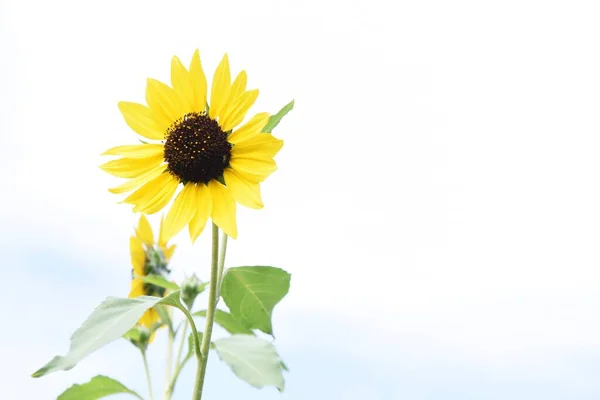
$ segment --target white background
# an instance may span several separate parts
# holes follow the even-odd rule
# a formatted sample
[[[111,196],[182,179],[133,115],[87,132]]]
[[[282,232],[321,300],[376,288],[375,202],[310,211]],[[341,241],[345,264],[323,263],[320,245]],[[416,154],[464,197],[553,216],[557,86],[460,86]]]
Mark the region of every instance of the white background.
[[[210,367],[209,398],[364,399],[600,399],[600,293],[599,214],[600,42],[599,9],[594,1],[288,1],[20,1],[0,0],[0,171],[0,248],[4,307],[0,340],[0,385],[6,399],[52,399],[73,382],[84,382],[97,373],[111,374],[144,394],[145,386],[136,353],[123,341],[103,349],[71,371],[34,380],[28,375],[68,347],[68,336],[106,295],[127,295],[130,275],[128,240],[137,218],[106,189],[118,182],[98,169],[105,149],[137,140],[118,112],[117,101],[143,101],[146,76],[168,82],[170,58],[177,54],[186,64],[197,47],[210,80],[222,53],[228,52],[233,71],[247,70],[250,85],[262,91],[253,110],[274,112],[293,98],[297,105],[273,133],[286,142],[277,158],[279,169],[262,187],[265,210],[238,209],[239,238],[230,245],[227,265],[271,264],[293,273],[291,294],[276,308],[274,324],[278,348],[291,368],[283,397],[273,389],[258,391],[238,381],[214,357]],[[206,279],[209,240],[206,234],[193,248],[183,233],[172,265],[176,277],[195,272]],[[176,398],[187,399],[193,367],[186,370]],[[158,338],[152,358],[161,363],[163,338]]]

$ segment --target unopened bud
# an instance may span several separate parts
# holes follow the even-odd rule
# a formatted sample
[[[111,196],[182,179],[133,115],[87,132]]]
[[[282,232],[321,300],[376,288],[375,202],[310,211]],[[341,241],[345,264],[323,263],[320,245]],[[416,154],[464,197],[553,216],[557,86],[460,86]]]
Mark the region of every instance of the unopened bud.
[[[199,294],[203,292],[206,285],[194,275],[192,275],[184,280],[181,285],[181,297],[184,303],[185,303],[189,310],[191,310],[195,299]]]
[[[128,340],[134,345],[144,351],[146,350],[152,333],[149,329],[141,325],[137,325],[130,330],[123,336]]]

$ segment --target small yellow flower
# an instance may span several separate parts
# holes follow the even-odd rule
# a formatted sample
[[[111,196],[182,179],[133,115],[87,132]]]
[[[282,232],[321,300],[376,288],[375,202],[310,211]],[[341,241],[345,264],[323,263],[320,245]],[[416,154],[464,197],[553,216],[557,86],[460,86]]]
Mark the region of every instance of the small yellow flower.
[[[181,187],[165,219],[165,238],[170,239],[187,225],[192,242],[201,234],[209,218],[233,239],[237,237],[236,202],[251,208],[259,209],[263,207],[259,184],[277,169],[273,158],[284,143],[270,134],[261,132],[269,120],[269,113],[258,113],[239,127],[258,95],[258,89],[246,90],[247,75],[242,70],[231,83],[228,55],[224,56],[214,74],[209,103],[207,99],[208,89],[198,50],[193,55],[189,69],[185,68],[177,57],[173,57],[171,64],[171,87],[153,79],[147,79],[146,105],[128,102],[119,103],[120,110],[129,126],[150,143],[120,146],[109,149],[103,154],[122,156],[101,166],[103,170],[115,176],[128,179],[125,183],[109,190],[114,193],[124,193],[134,190],[123,202],[134,205],[133,212],[153,214],[166,207]]]
[[[167,265],[175,249],[176,245],[168,246],[163,234],[163,223],[161,219],[161,229],[159,234],[158,243],[155,243],[151,227],[146,217],[142,214],[135,235],[130,238],[130,250],[133,269],[133,276],[129,298],[133,298],[145,295],[151,296],[164,297],[165,293],[165,289],[146,283],[140,278],[152,274],[163,275],[169,272]],[[153,307],[145,312],[138,322],[138,324],[150,328],[156,323],[160,322],[160,316]]]

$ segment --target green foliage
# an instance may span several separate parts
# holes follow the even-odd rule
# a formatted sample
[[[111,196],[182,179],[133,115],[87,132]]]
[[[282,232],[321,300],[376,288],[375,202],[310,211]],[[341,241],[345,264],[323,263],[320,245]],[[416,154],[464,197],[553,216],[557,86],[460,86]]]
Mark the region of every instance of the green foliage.
[[[255,266],[253,267],[237,267],[228,269],[223,279],[221,290],[221,295],[234,318],[249,329],[258,329],[273,336],[271,317],[274,306],[288,293],[290,282],[290,274],[281,269],[267,266]]]
[[[215,310],[215,321],[233,336],[211,342],[209,347],[216,350],[221,360],[228,364],[237,377],[255,387],[274,386],[282,392],[284,385],[283,371],[289,371],[270,341],[255,336],[254,329],[273,335],[272,314],[274,308],[289,291],[291,275],[282,269],[266,266],[229,268],[226,272],[221,283],[220,293],[230,311]],[[195,333],[196,329],[190,310],[182,303],[182,292],[176,291],[165,297],[143,296],[135,298],[122,298],[110,297],[101,303],[72,335],[69,351],[63,356],[56,356],[31,376],[38,377],[60,370],[69,370],[84,358],[105,345],[121,337],[130,341],[144,352],[151,334],[165,323],[169,326],[170,334],[174,336],[178,330],[173,331],[171,317],[164,307],[169,306],[179,308],[185,315]],[[61,394],[58,400],[84,399],[93,400],[119,393],[129,394],[141,399],[139,395],[118,382],[105,376],[97,376],[87,383],[74,385]],[[167,393],[172,394],[176,379],[183,367],[195,354],[199,355],[203,333],[189,334],[186,356],[176,366],[175,373],[167,388]],[[149,329],[136,325],[141,316],[152,307],[160,312],[162,322]],[[171,289],[180,287],[158,275],[143,276],[145,282],[164,288]],[[188,282],[186,288],[191,294],[189,303],[190,307],[194,297],[205,289],[207,284],[197,280]],[[193,316],[206,317],[207,311],[196,312]]]
[[[94,400],[115,394],[123,393],[130,394],[141,400],[143,400],[143,398],[135,392],[129,389],[117,381],[106,376],[98,375],[90,380],[89,382],[82,384],[74,384],[64,392],[58,396],[57,400]]]
[[[159,305],[155,306],[154,308],[159,315],[160,321],[152,326],[150,330],[152,334],[154,332],[163,326],[166,325],[172,333],[173,329],[170,313],[169,314],[167,307],[163,306],[159,304]]]
[[[247,334],[254,335],[253,331],[245,326],[237,320],[230,314],[222,310],[217,309],[215,313],[215,322],[217,323],[231,334]],[[205,317],[207,310],[202,310],[193,314],[193,316],[198,316]]]
[[[286,105],[276,114],[271,116],[268,122],[265,126],[262,131],[264,133],[271,133],[274,128],[278,125],[281,120],[287,113],[293,109],[295,101],[293,100]]]
[[[180,289],[176,283],[169,281],[161,275],[152,274],[144,276],[135,276],[140,279],[145,283],[147,283],[163,288],[168,289],[172,291],[176,291]]]
[[[148,296],[142,296],[135,298],[123,298],[109,297],[99,305],[82,325],[72,334],[69,352],[64,356],[56,356],[44,366],[34,373],[32,377],[40,377],[55,371],[71,369],[81,360],[100,348],[126,334],[137,322],[146,310],[158,304],[170,305],[182,309],[190,320],[191,317],[179,300],[180,292],[174,292],[163,298]]]
[[[245,381],[255,388],[261,388],[265,386],[276,386],[281,392],[284,388],[284,380],[282,372],[282,364],[280,359],[273,344],[267,340],[250,335],[232,335],[232,336],[214,341],[215,348],[221,360],[228,364],[234,373],[241,379]]]

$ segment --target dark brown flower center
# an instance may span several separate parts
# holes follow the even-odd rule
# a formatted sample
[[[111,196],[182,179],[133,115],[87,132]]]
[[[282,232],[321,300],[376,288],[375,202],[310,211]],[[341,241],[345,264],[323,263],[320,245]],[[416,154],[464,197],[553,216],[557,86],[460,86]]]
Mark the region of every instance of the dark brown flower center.
[[[168,165],[168,170],[183,183],[206,183],[221,176],[224,170],[229,164],[231,153],[231,144],[227,142],[226,135],[221,129],[216,121],[211,119],[204,113],[197,113],[193,112],[185,115],[170,126],[166,134],[166,141],[164,145],[164,157]]]

